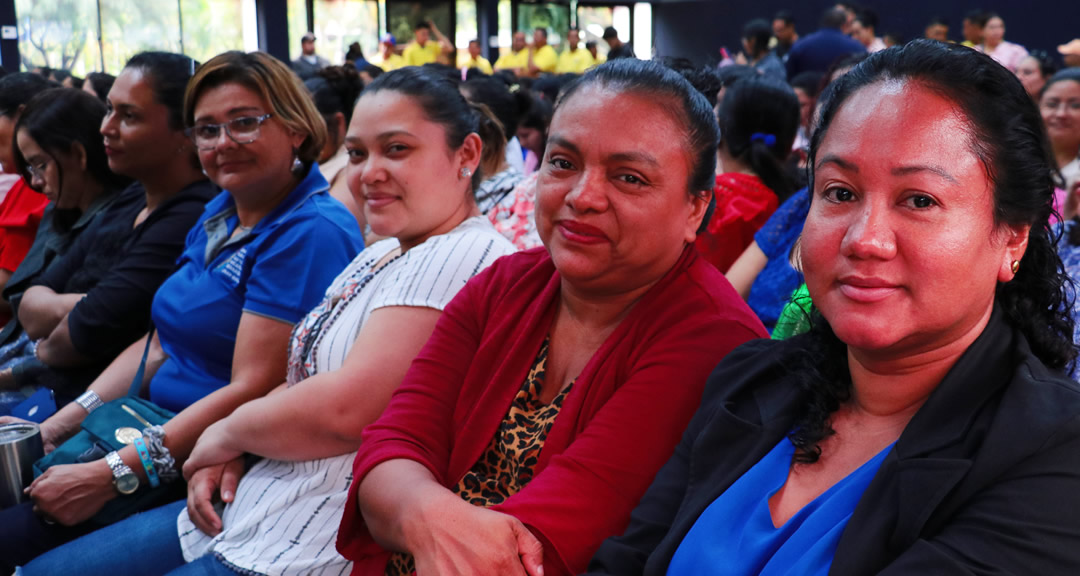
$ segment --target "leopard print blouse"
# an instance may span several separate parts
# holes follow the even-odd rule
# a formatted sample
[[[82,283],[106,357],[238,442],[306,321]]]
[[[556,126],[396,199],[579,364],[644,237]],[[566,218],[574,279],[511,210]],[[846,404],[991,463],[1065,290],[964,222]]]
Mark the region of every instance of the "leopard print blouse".
[[[547,436],[573,383],[567,386],[548,404],[541,403],[540,399],[546,373],[545,368],[550,340],[546,337],[525,380],[490,443],[473,467],[464,475],[452,490],[471,504],[487,508],[499,504],[519,491],[532,480],[535,466]],[[395,552],[388,561],[385,572],[386,576],[407,576],[415,572],[412,555]]]

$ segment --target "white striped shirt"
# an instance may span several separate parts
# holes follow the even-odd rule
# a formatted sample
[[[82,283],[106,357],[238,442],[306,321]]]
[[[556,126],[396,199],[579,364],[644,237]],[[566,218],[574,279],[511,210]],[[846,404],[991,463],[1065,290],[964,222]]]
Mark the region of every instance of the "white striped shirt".
[[[262,460],[243,477],[233,503],[225,508],[222,518],[224,530],[212,539],[197,529],[183,510],[177,521],[184,558],[189,561],[210,553],[242,572],[275,576],[348,574],[353,566],[336,551],[335,542],[352,474],[353,452],[320,460],[297,462]],[[358,332],[374,309],[391,306],[418,306],[442,310],[467,281],[499,258],[514,251],[513,245],[496,232],[486,217],[480,216],[468,219],[446,235],[435,236],[372,273],[374,266],[399,246],[396,239],[383,240],[364,250],[331,285],[323,302],[295,327],[290,345],[289,384],[315,374],[340,368]]]

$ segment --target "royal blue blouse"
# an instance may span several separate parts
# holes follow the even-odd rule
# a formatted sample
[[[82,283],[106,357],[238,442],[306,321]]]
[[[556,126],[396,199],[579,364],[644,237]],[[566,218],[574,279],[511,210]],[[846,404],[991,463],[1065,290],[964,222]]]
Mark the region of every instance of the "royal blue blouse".
[[[810,207],[810,192],[805,188],[800,190],[786,200],[755,235],[754,240],[768,259],[766,266],[758,275],[751,287],[747,303],[771,333],[784,307],[789,301],[792,294],[803,282],[803,275],[792,267],[789,260],[790,252],[801,232]]]
[[[152,306],[152,317],[167,358],[150,382],[150,399],[161,407],[177,412],[230,382],[236,334],[242,314],[248,312],[293,325],[321,300],[330,283],[363,247],[363,238],[354,218],[340,202],[328,195],[329,184],[314,165],[305,179],[271,212],[250,231],[233,234],[239,224],[232,196],[225,191],[209,202],[202,217],[189,234],[177,271],[159,288]]]
[[[672,559],[667,575],[725,575],[802,576],[827,574],[841,536],[859,500],[892,446],[888,447],[807,505],[780,527],[774,527],[768,500],[786,483],[794,451],[794,445],[786,437],[708,507],[684,538]]]

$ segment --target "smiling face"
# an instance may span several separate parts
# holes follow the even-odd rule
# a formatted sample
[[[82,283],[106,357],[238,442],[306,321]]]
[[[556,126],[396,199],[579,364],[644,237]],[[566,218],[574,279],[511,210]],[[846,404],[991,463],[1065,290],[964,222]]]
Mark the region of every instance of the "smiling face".
[[[561,104],[552,119],[546,152],[537,181],[536,221],[539,234],[564,280],[577,288],[598,293],[621,293],[644,287],[658,280],[674,265],[686,244],[694,241],[709,199],[690,196],[687,184],[693,159],[686,146],[685,127],[671,112],[671,102],[629,92],[619,93],[595,86],[586,86]],[[610,126],[635,127],[611,138]]]
[[[1049,138],[1056,148],[1067,149],[1065,150],[1080,148],[1080,82],[1069,80],[1056,81],[1047,88],[1040,100],[1040,110]]]
[[[448,232],[475,211],[469,178],[460,175],[463,167],[475,173],[480,157],[480,138],[474,134],[469,135],[459,150],[451,150],[447,145],[446,131],[442,125],[431,121],[413,98],[391,90],[382,90],[361,97],[355,109],[346,139],[350,162],[346,173],[350,190],[358,204],[362,206],[368,223],[376,235],[397,237],[405,247],[415,246],[431,236]]]
[[[272,117],[262,123],[256,140],[246,144],[239,144],[222,132],[214,149],[199,151],[199,159],[209,178],[220,187],[233,193],[264,194],[276,193],[294,179],[290,171],[293,158],[293,151],[303,143],[305,136],[291,133],[276,118]],[[259,94],[239,84],[228,83],[205,89],[199,96],[194,111],[195,125],[224,123],[238,117],[257,117],[272,112],[271,107]]]
[[[178,156],[178,150],[190,151],[191,145],[181,130],[174,130],[169,125],[169,109],[155,99],[150,78],[137,68],[127,68],[117,78],[108,95],[108,112],[103,121],[101,128],[110,169],[114,172],[141,180],[160,172]]]
[[[816,155],[812,203],[801,241],[802,262],[810,295],[839,338],[853,349],[900,356],[936,349],[981,329],[989,317],[997,282],[1011,280],[1010,262],[1022,259],[1028,230],[995,225],[992,190],[983,165],[970,148],[971,129],[961,110],[951,101],[914,82],[885,81],[862,88],[848,99],[836,114]],[[881,134],[910,134],[904,138],[881,138]]]

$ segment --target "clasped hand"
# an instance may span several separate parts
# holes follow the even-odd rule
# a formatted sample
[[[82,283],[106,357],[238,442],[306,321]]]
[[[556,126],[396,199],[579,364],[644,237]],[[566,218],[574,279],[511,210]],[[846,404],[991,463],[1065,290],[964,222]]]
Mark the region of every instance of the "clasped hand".
[[[423,516],[423,520],[413,525],[409,539],[417,576],[471,575],[476,576],[543,576],[543,545],[522,522],[510,515],[472,505],[452,494],[451,498],[434,505]]]

